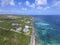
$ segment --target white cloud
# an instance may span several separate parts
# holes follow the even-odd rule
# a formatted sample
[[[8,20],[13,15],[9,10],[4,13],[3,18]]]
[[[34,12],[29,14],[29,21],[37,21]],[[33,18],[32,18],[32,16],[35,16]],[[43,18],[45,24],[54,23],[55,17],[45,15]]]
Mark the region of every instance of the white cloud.
[[[44,9],[43,8],[42,6],[37,6],[36,9],[40,11]]]
[[[30,7],[35,8],[36,5],[34,3],[30,5]]]
[[[26,8],[21,8],[22,11],[26,11],[28,9]]]
[[[21,5],[22,3],[23,2],[18,2],[18,5]]]
[[[9,5],[14,6],[15,4],[14,0],[1,0],[1,4],[2,6]]]
[[[46,10],[50,8],[49,6],[48,6],[43,9]]]
[[[1,0],[1,5],[3,6],[8,4],[7,0]]]
[[[32,3],[32,4],[28,1],[25,2],[26,6],[33,8],[35,8],[35,3]]]
[[[30,6],[30,2],[28,1],[25,2],[26,6]]]
[[[38,5],[46,5],[47,4],[47,0],[35,0],[35,4]]]
[[[55,2],[52,6],[52,7],[57,6],[55,7],[60,7],[60,1]]]
[[[42,10],[44,8],[41,6],[35,7],[39,10]]]
[[[1,12],[4,10],[0,9],[0,13]]]
[[[25,1],[25,3],[24,4],[29,7],[34,8],[39,10],[43,10],[44,8],[44,7],[40,5],[42,5],[46,6],[47,4],[47,0],[35,0],[35,2],[33,3],[28,2],[30,1]],[[46,7],[45,9],[47,9]]]
[[[16,5],[15,4],[14,0],[10,0],[9,4],[12,6]]]

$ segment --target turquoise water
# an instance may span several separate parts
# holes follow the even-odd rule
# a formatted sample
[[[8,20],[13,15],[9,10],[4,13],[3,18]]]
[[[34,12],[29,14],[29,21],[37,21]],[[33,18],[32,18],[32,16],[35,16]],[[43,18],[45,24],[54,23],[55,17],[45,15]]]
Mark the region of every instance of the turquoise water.
[[[60,41],[59,32],[57,30],[56,32],[56,28],[55,30],[52,26],[49,26],[51,25],[43,22],[37,22],[35,23],[36,27],[36,45],[60,45]],[[57,35],[58,37],[55,36]],[[57,32],[58,32],[58,33],[57,33]]]
[[[43,20],[43,22],[40,18],[39,20],[34,22],[35,31],[36,41],[36,45],[60,45],[60,28],[58,26],[54,25],[52,24],[54,23],[48,23],[48,21]]]

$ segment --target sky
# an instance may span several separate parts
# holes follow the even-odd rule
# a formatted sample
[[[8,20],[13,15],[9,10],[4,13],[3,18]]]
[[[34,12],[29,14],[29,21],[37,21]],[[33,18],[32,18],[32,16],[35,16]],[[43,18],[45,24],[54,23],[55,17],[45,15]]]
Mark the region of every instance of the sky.
[[[60,0],[0,0],[0,14],[14,14],[27,15],[60,15]]]

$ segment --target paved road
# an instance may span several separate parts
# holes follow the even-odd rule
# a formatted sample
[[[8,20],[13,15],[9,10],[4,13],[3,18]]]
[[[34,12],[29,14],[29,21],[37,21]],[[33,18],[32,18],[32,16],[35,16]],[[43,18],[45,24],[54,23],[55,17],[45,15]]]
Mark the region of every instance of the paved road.
[[[20,33],[20,32],[13,30],[8,29],[1,27],[0,28],[2,29],[12,31],[19,33]]]
[[[6,30],[10,30],[5,28],[0,27],[0,28]]]

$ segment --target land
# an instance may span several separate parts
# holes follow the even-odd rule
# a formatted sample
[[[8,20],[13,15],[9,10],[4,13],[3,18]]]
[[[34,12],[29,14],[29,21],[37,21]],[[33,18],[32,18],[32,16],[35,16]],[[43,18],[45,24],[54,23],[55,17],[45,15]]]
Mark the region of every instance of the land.
[[[34,19],[32,17],[28,16],[14,16],[10,15],[12,16],[8,15],[10,16],[6,15],[8,16],[4,15],[6,16],[2,15],[4,16],[0,15],[0,45],[28,45],[32,44],[36,45],[33,43],[31,43],[34,38],[35,41],[34,35],[34,31],[32,23]],[[34,41],[33,40],[33,42],[34,42]]]

